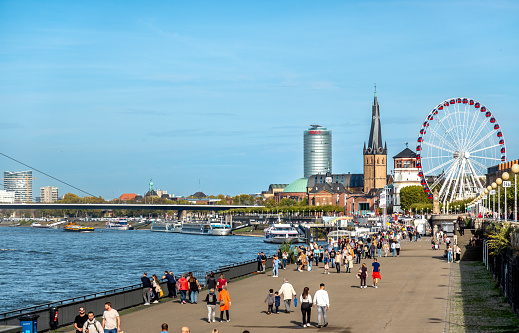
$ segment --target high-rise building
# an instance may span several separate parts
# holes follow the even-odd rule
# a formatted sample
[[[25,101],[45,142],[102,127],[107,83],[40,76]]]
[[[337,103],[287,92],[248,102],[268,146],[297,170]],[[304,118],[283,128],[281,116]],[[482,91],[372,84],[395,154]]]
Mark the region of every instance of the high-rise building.
[[[379,104],[378,103],[375,89],[374,101],[372,107],[372,119],[368,147],[364,142],[363,156],[364,154],[364,192],[367,193],[372,189],[380,189],[387,185],[387,143],[383,147],[381,130]]]
[[[304,131],[304,177],[307,178],[312,175],[321,174],[325,174],[332,171],[332,132],[326,128],[316,125],[312,125],[308,130]]]
[[[4,171],[4,190],[15,193],[15,202],[28,202],[32,200],[32,182],[33,178],[32,175],[32,171],[26,171],[16,172]]]
[[[58,191],[58,187],[48,186],[44,187],[40,187],[40,202],[45,203],[52,203],[58,201],[58,196],[59,198]]]

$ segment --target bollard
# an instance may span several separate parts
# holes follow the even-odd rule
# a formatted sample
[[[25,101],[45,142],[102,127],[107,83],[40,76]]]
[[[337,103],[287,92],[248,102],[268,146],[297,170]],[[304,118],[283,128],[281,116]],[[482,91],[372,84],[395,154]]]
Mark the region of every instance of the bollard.
[[[58,308],[54,306],[49,308],[49,320],[50,320],[49,324],[51,329],[57,329],[58,325],[59,325],[58,318]]]

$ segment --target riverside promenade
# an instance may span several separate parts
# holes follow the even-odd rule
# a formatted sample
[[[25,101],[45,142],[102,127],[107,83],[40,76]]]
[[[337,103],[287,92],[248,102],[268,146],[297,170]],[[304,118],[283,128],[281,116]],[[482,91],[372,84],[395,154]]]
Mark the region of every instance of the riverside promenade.
[[[382,279],[377,289],[371,287],[371,272],[367,280],[368,289],[359,289],[359,281],[355,276],[360,265],[355,265],[351,273],[336,274],[335,269],[330,269],[330,274],[324,275],[322,265],[309,272],[298,272],[295,265],[289,265],[286,270],[280,270],[278,278],[273,278],[271,272],[253,276],[229,283],[228,289],[231,297],[230,322],[207,323],[207,308],[204,301],[207,291],[200,292],[198,304],[180,305],[177,299],[172,300],[164,299],[159,305],[141,306],[121,312],[121,326],[125,333],[160,332],[161,323],[168,323],[170,333],[180,332],[182,326],[188,326],[192,333],[211,332],[215,327],[221,333],[241,333],[245,330],[252,332],[290,332],[297,330],[339,332],[443,332],[446,326],[449,291],[449,280],[450,264],[440,257],[444,251],[431,251],[430,237],[418,242],[403,241],[400,257],[380,257]],[[269,289],[279,290],[285,277],[295,288],[298,298],[305,286],[309,286],[312,297],[321,282],[325,284],[330,297],[330,307],[328,314],[329,327],[317,329],[317,310],[313,307],[311,318],[312,327],[303,328],[300,307],[294,307],[292,302],[292,312],[267,315],[264,301]],[[372,260],[361,260],[367,264],[370,273]],[[255,256],[254,249],[251,249],[251,257]],[[284,309],[282,300],[280,310]],[[136,272],[136,281],[140,276]],[[75,332],[68,328],[67,332]]]

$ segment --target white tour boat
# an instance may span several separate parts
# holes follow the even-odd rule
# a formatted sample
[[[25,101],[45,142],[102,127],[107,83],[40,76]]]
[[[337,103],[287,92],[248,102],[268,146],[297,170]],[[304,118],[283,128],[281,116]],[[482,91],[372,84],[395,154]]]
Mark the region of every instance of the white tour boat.
[[[212,236],[226,236],[231,234],[231,229],[230,225],[219,223],[209,223],[182,223],[180,233],[185,234],[207,235]]]
[[[108,220],[106,223],[106,229],[119,230],[128,230],[130,229],[130,225],[128,223],[128,219],[126,218],[120,218],[116,220]]]
[[[271,243],[277,243],[290,242],[295,243],[300,242],[300,237],[298,232],[295,228],[288,224],[273,224],[273,225],[265,229],[264,242]]]

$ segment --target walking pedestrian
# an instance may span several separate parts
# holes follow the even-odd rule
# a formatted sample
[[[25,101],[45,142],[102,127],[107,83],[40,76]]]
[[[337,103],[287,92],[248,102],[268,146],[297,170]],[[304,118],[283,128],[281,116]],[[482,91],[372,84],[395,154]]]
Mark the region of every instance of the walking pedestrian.
[[[346,271],[347,273],[351,273],[351,269],[353,268],[353,257],[351,253],[349,251],[346,256]]]
[[[227,321],[228,322],[230,322],[229,310],[230,308],[231,302],[229,294],[227,290],[227,285],[224,285],[221,290],[219,294],[220,315],[220,322],[223,322],[223,316],[225,310]]]
[[[82,307],[79,308],[79,313],[75,318],[74,322],[74,326],[76,329],[76,333],[82,333],[83,331],[83,327],[85,323],[88,319],[88,315],[85,313],[85,309]]]
[[[121,331],[120,318],[120,317],[117,311],[111,307],[111,302],[106,302],[105,305],[105,310],[103,314],[102,326],[104,330],[104,333],[116,333],[120,331]],[[88,332],[91,333],[93,332]]]
[[[197,279],[194,277],[192,272],[189,272],[189,279],[188,279],[190,295],[191,304],[197,304],[197,297],[198,293],[201,288],[199,283]]]
[[[168,296],[170,298],[176,298],[176,287],[175,289],[176,281],[172,271],[165,271],[164,276],[161,278],[167,280]]]
[[[372,267],[372,271],[373,285],[371,285],[375,288],[378,288],[378,280],[381,279],[380,270],[380,263],[377,262],[377,258],[374,258],[373,260]]]
[[[215,311],[217,299],[217,297],[215,294],[215,289],[211,288],[206,296],[205,301],[207,302],[208,316],[208,323],[215,322]]]
[[[270,289],[264,301],[265,304],[266,302],[268,307],[267,310],[267,314],[269,315],[273,312],[273,308],[275,303],[275,299],[274,290],[272,289]]]
[[[316,308],[317,306],[318,314],[318,328],[329,326],[328,325],[326,313],[330,305],[328,293],[325,289],[325,283],[320,283],[320,289],[315,292],[313,303]],[[325,323],[322,325],[320,324]]]
[[[395,244],[396,254],[398,257],[400,253],[401,246],[400,242],[396,242]]]
[[[148,273],[144,272],[142,278],[141,276],[141,281],[143,285],[142,294],[144,301],[144,305],[150,305],[150,296],[151,286],[152,288],[151,282],[149,278],[147,278],[147,274]]]
[[[304,289],[300,297],[302,317],[303,327],[310,327],[310,322],[312,303],[312,298],[309,292],[309,288],[308,287],[304,287]]]
[[[214,275],[214,272],[211,272],[208,278],[207,277],[206,285],[208,289],[212,289],[216,290],[217,286],[217,282]]]
[[[189,285],[187,279],[185,278],[185,274],[182,274],[181,277],[178,282],[180,282],[180,304],[186,304],[186,295],[189,288]]]
[[[384,241],[383,247],[384,253],[384,257],[387,257],[389,250],[389,246],[387,242],[388,241]]]
[[[279,291],[279,294],[283,296],[285,308],[285,312],[288,313],[290,312],[290,306],[292,298],[296,295],[296,293],[293,287],[288,281],[288,279],[284,279],[284,282]]]
[[[223,288],[223,286],[227,286],[227,281],[223,273],[221,273],[219,278],[217,282],[217,286],[219,293]]]
[[[392,256],[395,257],[396,251],[396,241],[393,241],[391,244],[391,246]]]
[[[367,269],[367,268],[365,263],[363,263],[359,270],[360,284],[360,288],[366,288]]]
[[[337,273],[341,273],[340,272],[341,267],[342,259],[341,251],[338,251],[335,257],[335,265]]]
[[[92,311],[88,312],[88,316],[87,321],[83,324],[82,328],[82,332],[88,333],[92,333],[97,332],[101,333],[103,332],[103,328],[100,322],[95,319],[94,313]],[[94,328],[91,327],[93,326]]]
[[[272,277],[278,277],[278,274],[280,262],[279,258],[276,256],[274,256],[273,259],[273,273]]]
[[[283,269],[285,270],[287,266],[288,256],[289,256],[287,251],[284,251],[282,255]]]

